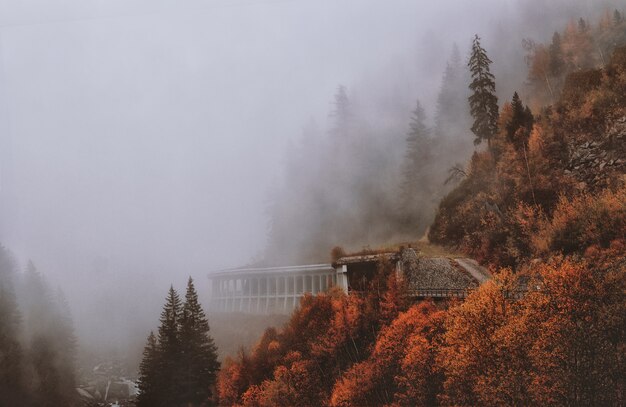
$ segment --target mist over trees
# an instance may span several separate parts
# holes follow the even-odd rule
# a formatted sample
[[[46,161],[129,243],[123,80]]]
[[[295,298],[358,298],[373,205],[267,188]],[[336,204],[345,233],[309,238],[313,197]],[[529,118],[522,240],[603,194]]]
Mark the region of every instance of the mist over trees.
[[[419,100],[411,108],[401,105],[392,107],[393,120],[384,120],[371,114],[366,106],[376,101],[353,100],[345,86],[338,86],[325,133],[317,125],[305,128],[300,144],[289,153],[284,183],[272,192],[272,201],[269,207],[270,225],[265,262],[277,263],[326,261],[332,247],[340,244],[353,249],[385,243],[395,239],[415,240],[423,235],[433,218],[437,203],[451,187],[444,183],[452,166],[468,159],[472,143],[467,141],[469,110],[467,106],[467,71],[463,69],[459,49],[455,45],[442,77],[434,120],[428,120]]]
[[[265,263],[276,264],[327,261],[331,247],[341,245],[354,250],[400,240],[413,241],[422,237],[433,220],[438,203],[468,173],[465,164],[477,147],[472,146],[470,129],[476,144],[485,141],[489,149],[498,132],[505,131],[523,156],[533,124],[533,110],[559,99],[567,74],[605,64],[616,44],[624,43],[624,18],[618,10],[605,12],[594,25],[583,18],[571,19],[563,32],[552,32],[546,45],[527,37],[517,46],[527,33],[521,30],[516,39],[514,31],[489,40],[492,48],[489,57],[477,35],[469,48],[461,50],[454,44],[443,73],[437,98],[425,109],[408,90],[396,100],[414,99],[410,105],[400,103],[392,107],[394,120],[387,120],[386,112],[368,107],[377,104],[377,96],[358,89],[339,86],[326,124],[315,123],[306,127],[300,140],[289,150],[284,180],[272,190],[269,208],[268,244],[263,257]],[[498,98],[506,100],[512,95],[511,101],[503,104],[504,119],[500,120]],[[491,68],[493,54],[499,59],[499,67]],[[495,85],[495,75],[501,75],[498,90]],[[564,19],[554,11],[554,20]],[[509,124],[509,108],[514,114]],[[425,110],[432,112],[432,118],[426,115]],[[526,103],[519,109],[522,97]],[[506,60],[517,61],[508,66]]]
[[[333,291],[316,298],[307,297],[285,328],[268,330],[256,346],[226,360],[216,387],[223,400],[244,405],[385,403],[394,405],[623,404],[624,300],[624,215],[623,160],[624,52],[613,54],[626,40],[624,10],[595,11],[597,2],[556,0],[548,3],[511,1],[497,24],[471,28],[482,33],[473,45],[454,24],[462,7],[451,9],[436,31],[415,39],[413,31],[380,42],[405,54],[369,71],[355,71],[353,65],[297,77],[313,84],[278,96],[269,90],[281,87],[281,81],[256,82],[270,71],[251,69],[255,84],[227,82],[231,69],[264,64],[265,37],[260,50],[243,50],[245,63],[235,62],[219,75],[206,69],[234,49],[197,52],[200,34],[212,37],[190,23],[188,44],[172,32],[156,34],[133,20],[120,36],[142,32],[159,44],[145,53],[135,51],[140,42],[107,43],[114,33],[75,20],[70,28],[1,27],[6,72],[13,73],[0,83],[15,100],[0,100],[0,119],[15,112],[14,123],[1,123],[14,134],[15,157],[11,157],[11,140],[0,139],[2,172],[1,233],[22,256],[20,261],[0,246],[0,406],[73,406],[80,373],[75,366],[79,346],[68,302],[55,283],[60,281],[82,319],[81,349],[118,349],[135,359],[131,343],[142,343],[151,327],[148,313],[160,280],[181,277],[177,269],[203,277],[216,264],[242,265],[252,255],[242,236],[262,246],[252,210],[283,142],[292,136],[293,121],[316,115],[314,88],[328,92],[325,119],[311,119],[285,155],[284,177],[270,194],[267,246],[259,263],[278,265],[328,261],[332,246],[342,245],[347,251],[427,238],[497,269],[495,280],[473,293],[466,303],[447,308],[403,303],[402,284],[381,271],[367,298],[352,298]],[[148,336],[140,369],[140,406],[213,403],[219,366],[200,299],[207,286],[189,280],[184,300],[171,288],[158,328]],[[352,43],[324,54],[306,41],[323,42],[321,32],[290,45],[301,51],[287,66],[295,73],[313,58],[345,57],[379,50],[364,40],[363,50]],[[541,288],[515,304],[507,296],[520,280]],[[151,72],[134,60],[164,59],[182,70]],[[91,92],[84,111],[67,101],[84,91],[85,83]],[[77,54],[48,45],[70,37]],[[213,90],[209,75],[227,83],[222,94],[198,91]],[[102,66],[103,83],[81,74]],[[363,25],[386,20],[360,14],[354,21]],[[31,262],[21,265],[30,249],[47,277]],[[69,91],[64,82],[73,74],[81,86]],[[35,69],[56,61],[49,77]],[[249,97],[257,115],[247,115],[243,104]],[[327,46],[344,35],[329,30]],[[344,85],[317,84],[322,77]],[[129,85],[133,94],[112,92]],[[43,39],[41,49],[25,46]],[[210,55],[208,63],[194,53]]]
[[[533,112],[527,103],[535,103],[546,95],[539,89],[524,98],[516,91],[499,108],[496,93],[496,76],[490,72],[491,61],[476,36],[469,64],[472,75],[470,84],[471,129],[478,144],[486,140],[488,147],[474,151],[461,178],[439,204],[429,237],[435,242],[455,248],[491,267],[494,276],[459,302],[408,301],[403,283],[382,259],[377,274],[360,296],[332,290],[314,297],[307,296],[282,329],[269,328],[249,354],[244,351],[226,361],[217,385],[224,405],[260,406],[291,405],[497,406],[502,405],[623,405],[625,363],[623,357],[626,304],[623,294],[626,275],[626,195],[624,149],[626,134],[626,41],[617,30],[604,42],[617,44],[606,64],[594,59],[600,52],[589,56],[586,39],[567,53],[569,60],[592,69],[569,68],[560,59],[560,35],[552,36],[552,61],[547,66],[552,79],[570,69],[561,86],[550,89],[556,101]],[[400,166],[398,214],[411,207],[422,189],[422,173],[436,154],[437,142],[418,101],[410,119],[406,145],[406,158]],[[580,19],[575,28],[592,43],[597,40],[586,20]],[[612,19],[604,17],[600,25],[622,24],[619,11]],[[528,64],[531,79],[534,66]]]
[[[61,290],[54,294],[42,274],[29,262],[24,272],[20,274],[12,254],[5,248],[0,246],[0,405],[43,406],[76,405],[76,373],[75,369],[77,346],[70,310]]]

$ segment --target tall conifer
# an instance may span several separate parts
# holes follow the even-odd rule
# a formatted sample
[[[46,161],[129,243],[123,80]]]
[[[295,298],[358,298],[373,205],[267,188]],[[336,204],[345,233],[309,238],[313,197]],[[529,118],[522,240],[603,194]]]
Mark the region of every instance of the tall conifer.
[[[182,355],[180,343],[180,322],[182,314],[182,308],[181,301],[177,292],[176,292],[171,285],[160,319],[161,324],[158,330],[158,340],[159,346],[158,359],[159,371],[157,383],[160,389],[160,395],[159,399],[160,405],[167,406],[173,406],[177,405],[178,396],[180,392],[178,377],[179,378],[180,357]]]
[[[157,340],[153,332],[150,332],[143,353],[143,358],[140,365],[139,390],[139,394],[137,398],[137,403],[138,407],[147,407],[159,405],[158,399],[159,395],[159,386],[158,379],[159,375],[158,356],[159,349],[158,348]]]
[[[25,389],[22,379],[23,363],[23,351],[18,339],[18,332],[20,325],[20,316],[18,312],[17,303],[13,283],[13,276],[15,272],[15,263],[11,254],[8,250],[0,245],[0,405],[19,405],[24,403]]]
[[[479,144],[485,139],[491,148],[491,140],[497,132],[498,111],[497,98],[495,94],[495,77],[490,71],[490,65],[492,62],[488,57],[486,52],[480,43],[480,39],[477,34],[473,41],[471,56],[468,65],[471,73],[472,81],[469,86],[472,94],[469,98],[470,112],[474,120],[471,130],[476,136],[474,143]]]
[[[217,349],[212,338],[209,334],[209,326],[207,318],[198,301],[198,297],[191,276],[188,282],[181,322],[181,347],[182,353],[181,364],[181,396],[185,402],[197,405],[208,401],[211,395],[210,387],[214,384],[219,366],[217,359]]]

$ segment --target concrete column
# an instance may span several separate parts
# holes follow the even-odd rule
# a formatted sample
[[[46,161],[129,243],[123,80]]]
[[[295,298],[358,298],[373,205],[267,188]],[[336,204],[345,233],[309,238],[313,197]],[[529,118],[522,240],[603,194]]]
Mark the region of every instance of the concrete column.
[[[255,278],[257,288],[256,293],[256,298],[255,313],[260,313],[260,301],[261,293],[260,284],[260,280],[259,278]]]
[[[283,312],[287,312],[287,300],[289,297],[289,285],[288,287],[289,281],[289,277],[283,277]]]
[[[336,268],[336,285],[340,288],[346,293],[348,293],[348,286],[347,269],[347,265],[341,265]]]
[[[264,313],[267,314],[268,312],[268,308],[270,292],[270,279],[271,278],[267,277],[265,279],[265,296]]]

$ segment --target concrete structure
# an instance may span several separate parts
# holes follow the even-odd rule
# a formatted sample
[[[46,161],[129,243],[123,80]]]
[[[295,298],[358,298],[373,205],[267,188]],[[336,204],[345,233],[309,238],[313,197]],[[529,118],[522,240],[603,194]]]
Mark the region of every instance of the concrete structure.
[[[301,297],[307,292],[314,295],[325,290],[334,285],[343,289],[347,293],[367,290],[368,283],[376,274],[381,262],[385,262],[395,268],[396,276],[407,280],[409,291],[408,295],[414,298],[442,298],[451,297],[464,298],[468,293],[490,277],[486,270],[470,259],[439,257],[422,257],[414,249],[408,248],[396,252],[369,254],[342,257],[332,264],[321,264],[283,267],[245,268],[222,270],[209,274],[211,285],[211,309],[218,312],[271,313],[288,314],[298,305]]]
[[[211,310],[221,312],[236,312],[270,314],[274,313],[281,314],[290,313],[299,303],[301,297],[307,292],[313,294],[327,290],[331,286],[337,285],[347,290],[346,276],[338,275],[336,270],[329,264],[257,268],[245,268],[222,270],[208,274],[211,282]]]

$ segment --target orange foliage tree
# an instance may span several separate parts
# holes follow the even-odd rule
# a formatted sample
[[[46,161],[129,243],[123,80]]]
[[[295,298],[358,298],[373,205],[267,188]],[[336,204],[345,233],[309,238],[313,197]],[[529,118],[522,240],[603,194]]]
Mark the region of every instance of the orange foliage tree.
[[[621,256],[610,268],[596,269],[588,264],[565,261],[561,264],[543,266],[539,273],[541,280],[538,290],[533,290],[523,302],[529,313],[535,314],[536,329],[535,336],[527,338],[531,344],[530,354],[533,368],[531,372],[532,383],[529,390],[538,405],[623,405],[626,373],[626,362],[623,357],[626,346],[626,301],[623,296],[626,289],[626,260],[622,249]]]
[[[335,385],[330,400],[330,405],[335,406],[370,405],[387,405],[393,402],[397,405],[431,405],[436,399],[441,381],[438,376],[436,366],[434,362],[435,348],[433,344],[441,333],[443,312],[438,310],[430,303],[422,303],[399,315],[392,324],[382,330],[377,339],[372,353],[368,359],[354,365],[342,375]]]

